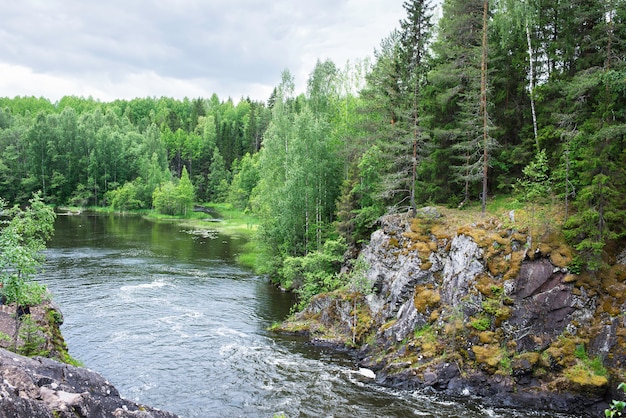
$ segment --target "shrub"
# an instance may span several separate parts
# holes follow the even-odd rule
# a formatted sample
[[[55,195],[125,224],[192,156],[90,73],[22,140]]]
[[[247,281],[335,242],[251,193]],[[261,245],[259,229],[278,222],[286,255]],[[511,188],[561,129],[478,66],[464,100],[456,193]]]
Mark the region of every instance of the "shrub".
[[[626,402],[622,401],[614,400],[611,403],[609,408],[605,410],[605,417],[610,418],[617,417],[621,417],[626,410]],[[619,384],[618,389],[624,391],[626,394],[626,383],[623,382]]]

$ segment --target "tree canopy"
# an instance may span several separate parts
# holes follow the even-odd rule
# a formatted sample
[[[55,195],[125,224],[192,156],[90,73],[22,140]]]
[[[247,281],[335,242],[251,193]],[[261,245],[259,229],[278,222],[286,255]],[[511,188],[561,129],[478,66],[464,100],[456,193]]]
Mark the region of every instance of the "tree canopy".
[[[267,102],[221,100],[215,95],[206,99],[142,98],[107,102],[67,96],[56,103],[33,97],[0,98],[0,195],[11,202],[23,203],[38,189],[44,202],[55,204],[112,205],[120,210],[155,207],[176,212],[189,207],[189,199],[226,202],[258,214],[263,221],[260,235],[268,250],[268,270],[279,277],[286,260],[324,251],[324,243],[340,240],[354,250],[367,237],[383,213],[407,211],[423,204],[468,204],[498,194],[522,193],[527,200],[541,193],[564,203],[566,233],[590,269],[601,269],[608,242],[625,238],[626,150],[626,2],[622,0],[443,0],[441,19],[434,25],[432,3],[422,0],[404,1],[406,15],[374,51],[374,59],[351,63],[340,69],[332,61],[318,61],[308,80],[306,92],[296,95],[293,78],[287,70]],[[165,197],[182,199],[180,205]]]

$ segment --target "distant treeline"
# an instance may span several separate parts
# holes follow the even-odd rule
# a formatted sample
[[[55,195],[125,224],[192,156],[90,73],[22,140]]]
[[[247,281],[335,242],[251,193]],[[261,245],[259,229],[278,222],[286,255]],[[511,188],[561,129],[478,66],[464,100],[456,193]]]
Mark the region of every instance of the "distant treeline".
[[[308,285],[315,291],[326,279],[307,274],[307,268],[332,272],[337,266],[336,253],[367,238],[379,216],[390,211],[405,211],[430,202],[459,206],[488,196],[514,194],[521,199],[561,201],[566,219],[564,230],[590,269],[601,268],[607,243],[626,235],[626,17],[625,0],[497,0],[444,0],[441,19],[435,27],[429,1],[405,1],[406,16],[380,45],[372,61],[349,63],[342,69],[330,61],[318,62],[310,76],[306,93],[295,95],[293,79],[287,70],[266,104],[247,100],[221,102],[216,95],[207,100],[139,99],[106,103],[68,96],[56,103],[34,98],[0,99],[0,195],[19,203],[39,189],[50,204],[107,204],[107,193],[130,183],[136,206],[151,207],[154,192],[163,182],[175,181],[187,172],[199,201],[225,201],[258,214],[264,223],[260,234],[268,249],[270,270],[279,277],[290,277],[292,286]],[[330,255],[314,268],[293,260],[315,253]]]

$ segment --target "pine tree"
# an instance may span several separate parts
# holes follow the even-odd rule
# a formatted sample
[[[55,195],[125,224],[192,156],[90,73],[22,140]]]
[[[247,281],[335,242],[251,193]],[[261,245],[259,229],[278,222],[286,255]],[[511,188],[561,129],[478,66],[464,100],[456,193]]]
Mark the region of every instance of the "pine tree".
[[[446,0],[443,5],[443,16],[440,23],[438,37],[433,46],[434,56],[432,65],[433,69],[429,74],[429,107],[432,117],[428,122],[433,135],[433,146],[438,150],[432,154],[429,162],[425,167],[425,175],[436,184],[459,184],[461,188],[450,188],[450,193],[463,195],[462,204],[468,201],[478,190],[474,187],[478,180],[483,179],[482,195],[486,198],[485,185],[488,154],[494,143],[489,134],[491,126],[487,111],[489,107],[487,77],[487,34],[488,4],[480,0],[465,1],[457,0]],[[449,194],[440,192],[436,200],[447,200],[453,198]]]

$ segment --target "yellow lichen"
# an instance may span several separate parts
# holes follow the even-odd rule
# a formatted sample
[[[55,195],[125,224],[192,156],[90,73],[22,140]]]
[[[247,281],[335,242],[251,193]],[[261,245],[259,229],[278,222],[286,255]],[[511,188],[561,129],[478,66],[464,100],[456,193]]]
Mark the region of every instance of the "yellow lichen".
[[[479,346],[477,345],[472,347],[477,363],[481,364],[487,372],[494,374],[503,357],[503,354],[499,346],[495,345],[489,345]]]
[[[425,314],[429,308],[433,308],[439,304],[441,300],[441,297],[438,291],[435,288],[434,290],[432,285],[420,285],[415,288],[414,297],[414,304],[417,311],[423,314]]]
[[[563,283],[573,283],[577,281],[578,279],[576,275],[572,274],[567,274],[562,280]]]
[[[488,331],[484,331],[479,334],[479,339],[482,344],[491,344],[496,342],[495,333],[496,332]]]
[[[498,276],[502,275],[508,271],[510,267],[510,261],[503,256],[495,256],[487,260],[487,266],[490,273],[494,276]]]
[[[509,267],[508,271],[504,275],[503,280],[508,280],[516,278],[518,276],[525,253],[524,251],[513,251],[511,255],[509,262]]]
[[[604,376],[593,373],[593,371],[581,364],[576,364],[576,365],[566,370],[564,374],[572,383],[581,388],[580,390],[587,392],[590,391],[595,391],[596,388],[601,388],[608,385],[608,379]]]
[[[431,252],[430,246],[425,242],[419,241],[421,242],[416,242],[411,246],[411,250],[413,250],[417,251],[420,257],[421,258],[425,258],[426,260],[430,256]]]
[[[572,337],[560,337],[551,344],[549,348],[545,350],[545,355],[547,356],[548,366],[553,362],[562,367],[570,367],[576,363],[575,352],[577,344],[578,345],[582,343],[579,339]]]
[[[548,230],[537,243],[535,249],[538,250],[541,255],[545,257],[550,257],[551,263],[560,268],[565,268],[572,262],[573,256],[572,248],[566,243],[565,238],[561,232],[549,228]]]
[[[430,322],[434,322],[439,318],[440,314],[440,312],[436,310],[432,311],[434,312],[431,312],[429,319]]]
[[[493,294],[493,290],[497,288],[502,289],[497,282],[492,279],[489,275],[485,274],[480,274],[476,279],[474,286],[480,293],[488,297],[492,297],[496,295]]]
[[[450,233],[446,227],[446,226],[440,223],[437,223],[432,226],[431,230],[431,234],[438,240],[446,240],[450,239]]]

